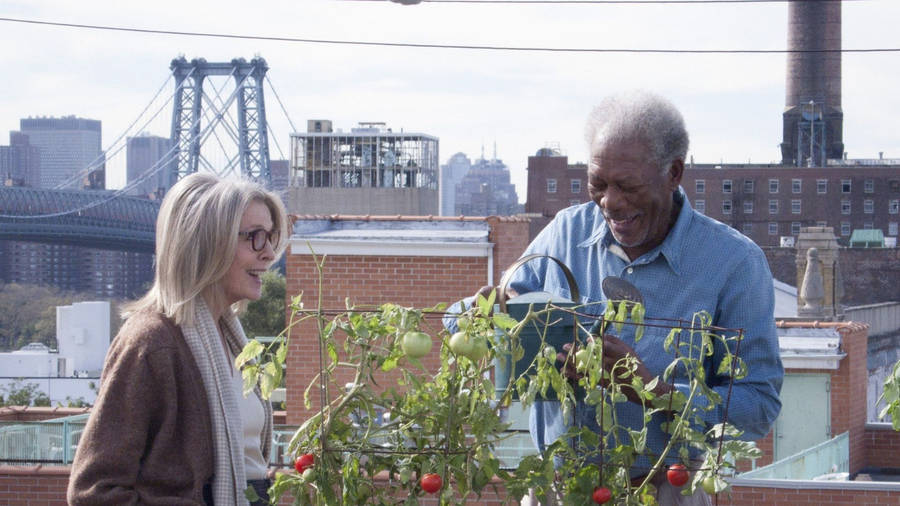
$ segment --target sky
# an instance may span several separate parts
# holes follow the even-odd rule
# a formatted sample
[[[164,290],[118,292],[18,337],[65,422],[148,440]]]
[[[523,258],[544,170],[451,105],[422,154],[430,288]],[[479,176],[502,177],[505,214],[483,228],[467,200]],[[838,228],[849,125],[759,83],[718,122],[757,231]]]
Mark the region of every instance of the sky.
[[[780,160],[786,65],[785,54],[670,54],[475,50],[360,46],[108,31],[0,21],[0,44],[5,78],[0,89],[0,144],[8,144],[7,131],[18,130],[20,117],[74,115],[103,121],[103,149],[113,146],[118,137],[138,133],[128,129],[146,107],[159,114],[151,123],[137,122],[148,133],[169,137],[171,121],[169,63],[177,56],[218,61],[261,56],[269,63],[268,77],[287,114],[266,86],[266,102],[272,158],[288,157],[290,124],[305,132],[307,119],[329,119],[345,132],[362,121],[381,121],[394,130],[426,133],[440,138],[440,163],[459,151],[474,159],[495,152],[509,166],[521,202],[525,200],[527,157],[546,146],[558,147],[571,163],[587,160],[582,127],[591,107],[608,94],[638,88],[666,95],[682,112],[692,139],[689,155],[698,163],[766,163]],[[141,29],[329,40],[521,47],[576,48],[782,50],[787,44],[787,3],[779,1],[682,4],[520,4],[429,2],[408,6],[386,1],[293,0],[148,2],[4,0],[0,5],[0,17]],[[842,91],[845,148],[850,158],[900,158],[900,130],[896,127],[900,104],[900,52],[844,53]],[[899,48],[900,0],[846,0],[842,8],[842,48]],[[108,164],[107,187],[118,188],[125,183],[124,150]]]

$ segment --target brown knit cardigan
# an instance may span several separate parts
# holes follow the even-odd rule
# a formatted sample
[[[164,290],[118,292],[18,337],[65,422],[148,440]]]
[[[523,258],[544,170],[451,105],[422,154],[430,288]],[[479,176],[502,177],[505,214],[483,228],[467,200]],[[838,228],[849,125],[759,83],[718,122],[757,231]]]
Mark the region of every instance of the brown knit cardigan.
[[[67,496],[70,506],[138,504],[175,506],[203,504],[202,488],[211,479],[214,467],[210,414],[200,372],[178,326],[158,313],[144,311],[130,316],[112,343],[106,358],[99,394],[79,443],[72,467]]]

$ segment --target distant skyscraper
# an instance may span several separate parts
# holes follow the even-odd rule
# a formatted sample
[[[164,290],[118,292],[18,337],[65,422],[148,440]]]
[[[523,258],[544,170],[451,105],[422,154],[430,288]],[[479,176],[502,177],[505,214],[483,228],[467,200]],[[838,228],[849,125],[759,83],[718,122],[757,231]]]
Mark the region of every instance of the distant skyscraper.
[[[450,157],[447,164],[441,166],[441,184],[440,188],[441,198],[441,207],[440,214],[443,216],[451,216],[455,215],[456,198],[456,186],[465,176],[468,172],[471,166],[471,160],[463,153],[459,152]]]
[[[38,148],[40,159],[40,177],[38,188],[52,188],[67,181],[73,176],[89,166],[95,166],[99,169],[103,169],[104,162],[101,145],[101,121],[68,116],[59,118],[48,117],[44,118],[29,118],[20,120],[20,131],[28,136],[29,144]],[[98,184],[97,178],[89,182],[86,177],[69,185],[68,188],[79,188]]]
[[[172,145],[171,138],[143,134],[136,137],[128,137],[127,142],[127,181],[129,185],[146,174],[146,178],[128,193],[135,196],[161,198],[174,183],[173,165],[174,155],[171,151]],[[146,173],[154,168],[152,174]]]
[[[454,215],[481,216],[503,216],[512,215],[522,211],[514,184],[510,183],[510,172],[502,160],[496,158],[496,147],[494,157],[489,160],[485,159],[482,152],[482,157],[474,162],[468,172],[456,186],[455,207]]]
[[[38,187],[40,172],[40,159],[38,149],[29,143],[28,136],[20,132],[12,131],[10,135],[10,146],[0,146],[0,176],[3,184],[10,186],[21,186]]]
[[[277,193],[281,194],[285,192],[289,184],[289,160],[280,159],[272,159],[269,164],[270,168],[271,180],[270,190]]]

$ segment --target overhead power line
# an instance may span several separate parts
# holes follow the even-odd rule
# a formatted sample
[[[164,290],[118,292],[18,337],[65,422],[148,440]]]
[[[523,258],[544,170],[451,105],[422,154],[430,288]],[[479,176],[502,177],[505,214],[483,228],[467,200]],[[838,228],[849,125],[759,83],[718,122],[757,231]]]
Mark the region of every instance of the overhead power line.
[[[460,3],[483,4],[581,4],[589,5],[596,4],[626,4],[639,5],[643,4],[664,5],[706,4],[751,3],[785,3],[797,0],[344,0],[359,2],[390,2],[411,5],[422,3]],[[854,2],[867,0],[808,0],[823,2]]]
[[[139,28],[103,25],[80,24],[18,18],[0,17],[0,21],[38,25],[83,29],[151,34],[265,41],[316,44],[436,49],[480,50],[491,51],[593,53],[696,54],[777,54],[800,53],[885,53],[900,52],[900,48],[870,48],[803,50],[779,49],[671,49],[637,48],[588,48],[566,47],[510,46],[484,45],[416,43],[301,38],[185,31]]]

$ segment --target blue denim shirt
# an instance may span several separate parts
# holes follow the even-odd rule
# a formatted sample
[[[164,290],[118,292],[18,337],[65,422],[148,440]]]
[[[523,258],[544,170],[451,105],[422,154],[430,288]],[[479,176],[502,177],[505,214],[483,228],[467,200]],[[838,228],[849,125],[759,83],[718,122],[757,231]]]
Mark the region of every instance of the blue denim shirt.
[[[631,262],[624,258],[597,205],[591,202],[563,209],[530,244],[524,254],[547,254],[560,260],[573,272],[580,294],[580,303],[587,304],[606,300],[600,285],[606,276],[622,277],[636,286],[642,294],[647,318],[670,318],[690,321],[695,313],[705,310],[712,316],[714,326],[744,330],[739,353],[750,371],[746,377],[734,381],[729,395],[730,379],[715,374],[722,357],[721,349],[706,359],[707,382],[727,403],[702,414],[707,426],[723,422],[726,408],[728,421],[744,432],[742,439],[755,440],[765,436],[779,413],[781,405],[779,397],[783,375],[773,312],[774,296],[772,277],[764,254],[756,244],[730,227],[693,210],[680,190],[673,196],[681,206],[676,222],[662,244]],[[571,300],[571,293],[563,274],[553,261],[536,259],[518,268],[512,276],[510,287],[519,294],[542,290]],[[675,356],[664,351],[663,343],[669,328],[646,327],[642,338],[635,343],[633,326],[626,325],[618,336],[633,348],[652,374],[660,376]],[[571,422],[562,419],[558,402],[545,401],[534,404],[530,414],[531,433],[539,449],[554,441]],[[642,409],[637,403],[617,403],[617,415],[620,424],[639,429],[642,425]],[[648,426],[648,450],[657,455],[664,446],[667,436],[659,427],[664,418],[658,414]],[[581,403],[575,411],[576,422],[598,429],[592,410]],[[632,476],[645,474],[651,463],[641,458],[632,469]],[[683,376],[676,376],[674,386],[688,395],[689,387]],[[709,404],[705,397],[694,397],[694,404],[702,406]],[[601,313],[605,305],[596,303],[588,312]]]

